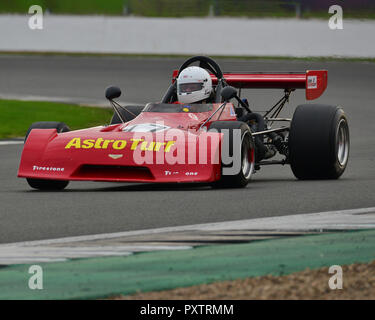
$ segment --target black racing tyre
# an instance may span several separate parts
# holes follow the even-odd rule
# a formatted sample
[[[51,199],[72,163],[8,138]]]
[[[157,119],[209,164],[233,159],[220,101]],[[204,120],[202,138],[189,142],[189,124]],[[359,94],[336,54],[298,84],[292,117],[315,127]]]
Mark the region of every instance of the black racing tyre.
[[[119,107],[118,109],[121,115],[126,121],[127,122],[132,120],[136,117],[142,112],[145,107],[146,106],[126,106],[126,109],[122,107]],[[112,118],[110,123],[111,125],[115,124],[119,124],[122,122],[115,111],[114,114]]]
[[[212,184],[213,187],[218,188],[241,188],[246,186],[250,181],[254,171],[255,161],[255,147],[254,140],[249,127],[246,123],[239,121],[216,121],[211,124],[209,129],[224,133],[224,141],[221,149],[222,161],[221,165],[222,169],[222,174],[220,179]],[[233,147],[235,143],[240,143],[240,153],[241,164],[238,172],[227,175],[223,174],[224,168],[232,168],[237,166],[233,162],[227,163],[223,160],[223,151],[230,157],[235,157],[234,153],[237,149]],[[240,140],[235,139],[235,130],[240,130]],[[224,147],[229,148],[229,150],[224,150]],[[225,145],[225,141],[227,141],[227,147]]]
[[[56,129],[58,133],[66,132],[70,131],[70,128],[64,123],[62,122],[46,121],[44,122],[36,122],[31,125],[26,133],[24,141],[26,142],[27,139],[32,129]]]
[[[57,180],[37,179],[33,179],[27,178],[27,181],[30,186],[31,187],[35,189],[42,190],[63,190],[69,183],[69,181],[61,180]]]
[[[32,188],[40,190],[61,190],[65,188],[69,183],[69,181],[61,180],[56,180],[38,179],[26,178],[27,182]],[[56,129],[58,133],[66,132],[70,131],[69,127],[65,123],[61,122],[36,122],[31,125],[26,134],[25,139],[25,143],[32,129]]]
[[[344,112],[340,107],[328,105],[301,105],[295,110],[291,124],[288,142],[289,146],[289,157],[291,168],[296,178],[301,179],[337,179],[342,175],[346,168],[348,162],[350,145],[348,121]]]

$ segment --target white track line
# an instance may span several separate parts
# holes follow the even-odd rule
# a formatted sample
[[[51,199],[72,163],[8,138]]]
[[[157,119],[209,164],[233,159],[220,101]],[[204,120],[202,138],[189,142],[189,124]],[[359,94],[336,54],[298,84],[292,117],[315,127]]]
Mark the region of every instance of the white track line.
[[[240,230],[256,230],[263,231],[267,230],[280,231],[302,231],[332,229],[339,230],[366,229],[375,228],[375,206],[368,208],[364,208],[322,212],[314,213],[252,219],[222,222],[170,227],[111,233],[70,237],[54,239],[29,241],[5,244],[1,244],[0,248],[7,246],[34,246],[58,244],[87,241],[111,239],[129,236],[154,234],[171,232],[192,231],[190,230],[205,231]]]
[[[0,146],[7,145],[13,145],[24,144],[24,141],[18,141],[15,140],[11,141],[0,141]]]

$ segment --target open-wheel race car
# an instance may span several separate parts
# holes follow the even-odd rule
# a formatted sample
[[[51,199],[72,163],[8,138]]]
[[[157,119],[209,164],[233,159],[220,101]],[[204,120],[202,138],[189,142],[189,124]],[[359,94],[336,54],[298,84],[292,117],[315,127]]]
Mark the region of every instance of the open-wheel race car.
[[[277,164],[289,164],[297,179],[336,179],[341,176],[347,165],[349,154],[349,131],[347,119],[343,110],[337,106],[312,104],[298,105],[291,119],[278,117],[294,89],[305,89],[307,101],[321,97],[327,85],[327,70],[313,70],[297,73],[223,73],[217,63],[209,57],[197,56],[189,59],[177,70],[173,72],[173,81],[159,103],[150,103],[145,106],[121,106],[114,100],[122,94],[118,87],[107,87],[106,97],[114,108],[114,114],[110,124],[71,132],[66,124],[59,122],[40,122],[32,124],[27,133],[18,173],[19,177],[26,178],[31,187],[42,190],[56,190],[65,188],[70,181],[97,181],[159,183],[208,183],[215,187],[245,187],[251,179],[253,174],[263,166]],[[275,104],[262,113],[252,111],[246,99],[241,99],[238,90],[248,88],[283,88],[283,97]],[[188,102],[200,89],[208,98],[192,103]],[[201,77],[194,83],[192,74],[190,69]],[[200,70],[190,68],[198,62]],[[275,127],[275,122],[288,124]],[[204,88],[211,86],[209,92]],[[278,155],[278,160],[271,159]]]

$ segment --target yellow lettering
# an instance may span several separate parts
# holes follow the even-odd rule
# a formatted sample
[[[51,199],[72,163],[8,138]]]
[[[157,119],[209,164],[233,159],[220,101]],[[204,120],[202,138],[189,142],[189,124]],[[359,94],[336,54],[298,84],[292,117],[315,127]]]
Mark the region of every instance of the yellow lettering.
[[[144,150],[145,152],[146,148],[148,142],[147,141],[143,141],[145,142],[142,142],[141,147],[140,147],[143,152]]]
[[[94,148],[96,149],[100,149],[101,148],[100,144],[105,140],[102,138],[98,138],[95,143]]]
[[[141,147],[140,147],[142,151],[153,151],[155,146],[155,142],[150,142],[144,141],[143,143],[142,141]],[[148,142],[149,144],[147,147]]]
[[[74,138],[66,145],[65,149],[70,149],[71,147],[80,148],[81,148],[81,139],[79,138]]]
[[[165,148],[165,152],[170,152],[171,147],[174,145],[176,141],[168,141]]]
[[[135,150],[137,147],[139,143],[140,142],[144,140],[145,139],[131,139],[131,141],[133,141],[131,148],[131,150]]]
[[[113,144],[113,146],[112,144],[113,149],[118,149],[116,150],[124,149],[127,143],[125,140],[116,140]]]
[[[156,142],[155,146],[154,151],[160,151],[161,146],[163,146],[167,143],[163,142],[165,143],[160,142]]]
[[[153,151],[154,150],[155,142],[150,142],[150,143],[147,149],[149,151]]]
[[[89,149],[93,147],[94,145],[95,140],[93,139],[86,139],[88,140],[84,140],[82,146],[82,148],[87,149]]]
[[[104,140],[102,147],[103,149],[107,149],[109,143],[114,142],[114,140]]]

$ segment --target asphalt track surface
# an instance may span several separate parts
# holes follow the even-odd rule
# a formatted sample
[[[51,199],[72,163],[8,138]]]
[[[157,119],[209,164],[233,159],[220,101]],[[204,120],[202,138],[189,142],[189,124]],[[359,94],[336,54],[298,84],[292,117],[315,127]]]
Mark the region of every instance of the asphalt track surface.
[[[214,222],[367,207],[375,207],[375,132],[374,128],[375,110],[375,64],[350,62],[257,61],[243,61],[219,60],[222,69],[228,71],[244,70],[263,71],[296,71],[310,69],[327,69],[329,77],[328,90],[315,102],[341,105],[347,113],[351,132],[351,147],[350,160],[346,171],[341,179],[336,181],[297,181],[288,166],[264,167],[255,175],[253,181],[243,190],[214,190],[204,186],[188,185],[123,184],[86,182],[72,182],[64,192],[42,192],[30,190],[25,180],[16,178],[22,145],[0,145],[0,243],[115,232],[200,223]],[[71,57],[0,56],[0,96],[15,96],[19,97],[36,96],[51,98],[62,97],[69,101],[90,103],[102,101],[104,88],[111,83],[124,88],[125,96],[121,100],[141,103],[160,100],[170,81],[171,71],[182,63],[184,59],[158,59]],[[252,104],[258,110],[276,100],[282,94],[276,90],[245,91]],[[283,115],[290,116],[297,105],[305,102],[303,90],[295,93]]]

